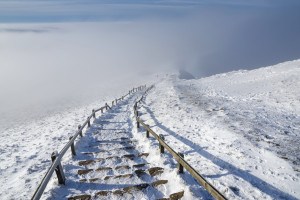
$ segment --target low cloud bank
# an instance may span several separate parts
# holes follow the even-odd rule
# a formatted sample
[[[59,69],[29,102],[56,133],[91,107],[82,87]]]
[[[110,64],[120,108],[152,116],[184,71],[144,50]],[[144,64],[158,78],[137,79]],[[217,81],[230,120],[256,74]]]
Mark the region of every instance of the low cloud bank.
[[[0,24],[0,53],[1,57],[0,78],[1,111],[24,106],[49,102],[63,98],[70,99],[80,96],[87,98],[97,95],[94,90],[87,90],[86,88],[108,87],[114,85],[121,84],[136,77],[154,73],[167,69],[184,69],[193,74],[196,78],[239,69],[252,69],[281,62],[300,58],[300,44],[299,4],[293,5],[277,4],[273,7],[269,4],[245,5],[232,1],[231,4],[211,4],[176,6],[171,7],[164,5],[162,10],[170,9],[169,14],[155,16],[155,6],[150,9],[152,13],[134,20],[112,20],[97,22],[80,22],[46,23]],[[149,4],[141,5],[135,5],[131,8],[135,14],[139,8],[148,8]],[[122,9],[122,5],[108,5],[113,7]]]

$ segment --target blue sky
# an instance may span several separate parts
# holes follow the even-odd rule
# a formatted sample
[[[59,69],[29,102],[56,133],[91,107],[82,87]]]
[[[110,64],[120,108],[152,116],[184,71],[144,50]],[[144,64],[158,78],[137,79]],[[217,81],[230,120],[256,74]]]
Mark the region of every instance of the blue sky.
[[[0,0],[0,22],[4,23],[9,22],[55,22],[78,21],[108,21],[135,20],[149,18],[176,18],[185,16],[205,8],[211,9],[221,7],[225,9],[229,7],[232,9],[269,9],[287,6],[299,6],[299,1],[293,0],[266,0],[262,1],[256,0],[252,1],[240,0],[221,1],[213,0],[190,0],[186,1],[180,0],[123,0],[121,1],[113,0],[60,0]]]

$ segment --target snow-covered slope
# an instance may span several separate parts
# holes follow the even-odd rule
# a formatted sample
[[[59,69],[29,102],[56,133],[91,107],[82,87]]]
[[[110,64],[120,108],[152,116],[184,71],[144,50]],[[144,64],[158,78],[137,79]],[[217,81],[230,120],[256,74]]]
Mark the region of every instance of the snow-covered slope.
[[[217,75],[197,80],[182,80],[173,75],[164,76],[150,92],[139,110],[142,119],[156,132],[164,135],[167,143],[177,151],[184,153],[185,159],[211,183],[227,197],[231,199],[300,199],[300,193],[299,129],[300,121],[300,60],[297,60],[251,71],[239,71]],[[0,150],[1,154],[0,179],[0,199],[26,199],[30,198],[50,164],[50,154],[55,150],[60,150],[77,128],[77,125],[83,122],[93,109],[101,106],[106,102],[122,95],[131,87],[150,79],[141,77],[135,83],[130,80],[117,89],[108,92],[98,101],[79,107],[70,107],[60,112],[21,124],[15,124],[9,128],[5,128],[1,134]],[[171,170],[176,167],[176,163],[169,154],[160,155],[156,140],[145,138],[145,133],[141,130],[132,132],[138,140],[137,148],[141,151],[151,152],[148,159]],[[185,194],[186,199],[192,198],[204,199],[209,198],[205,192],[188,173],[179,175],[174,172],[164,176],[169,177],[182,178],[181,185],[186,185]],[[52,179],[48,189],[58,188],[56,181]],[[63,162],[71,161],[71,154],[66,154]],[[133,113],[130,120],[134,121]]]
[[[148,77],[142,76],[129,79],[120,86],[117,82],[103,82],[103,87],[99,89],[99,86],[91,86],[90,91],[97,89],[96,94],[103,94],[103,96],[96,101],[92,100],[85,105],[81,103],[65,105],[61,106],[61,111],[54,111],[49,113],[39,113],[40,117],[30,118],[31,113],[23,113],[24,116],[19,116],[15,113],[17,120],[12,121],[10,125],[0,126],[1,133],[0,154],[1,152],[0,164],[0,199],[30,199],[51,164],[51,153],[54,151],[60,151],[69,140],[69,137],[74,135],[77,130],[77,126],[83,123],[91,113],[92,109],[99,108],[115,99],[120,97],[136,86],[147,83]],[[67,153],[63,160],[69,160],[72,156]],[[24,121],[25,114],[28,115],[28,119]]]
[[[217,188],[226,196],[231,199],[300,199],[300,131],[300,60],[297,60],[251,71],[239,71],[217,75],[199,80],[181,80],[174,76],[169,76],[156,85],[155,89],[150,93],[142,110],[143,118],[156,132],[165,136],[167,143],[176,150],[184,153],[186,159]]]

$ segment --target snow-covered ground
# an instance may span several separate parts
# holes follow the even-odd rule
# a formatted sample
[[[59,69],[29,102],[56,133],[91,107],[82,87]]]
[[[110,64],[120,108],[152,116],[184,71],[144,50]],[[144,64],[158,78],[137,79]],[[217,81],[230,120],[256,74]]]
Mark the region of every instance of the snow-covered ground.
[[[186,160],[228,198],[233,199],[300,199],[300,132],[300,59],[272,66],[250,71],[237,71],[213,76],[196,80],[179,80],[176,75],[169,75],[163,78],[148,95],[141,109],[142,119],[151,126],[154,131],[165,136],[167,143],[176,150],[183,153]],[[146,143],[155,141],[145,140]]]
[[[300,199],[300,191],[299,129],[300,121],[300,60],[297,60],[251,71],[239,71],[217,75],[197,80],[180,80],[177,75],[161,75],[153,88],[139,107],[141,118],[156,132],[165,136],[166,142],[175,150],[183,153],[186,160],[223,194],[230,199]],[[134,82],[130,79],[119,87],[115,87],[103,93],[103,98],[83,105],[66,107],[59,112],[55,112],[39,118],[33,118],[25,123],[18,123],[2,128],[0,150],[1,154],[0,179],[0,199],[29,199],[40,182],[50,164],[50,154],[55,150],[60,150],[67,142],[69,137],[74,134],[79,124],[83,123],[93,108],[101,107],[106,102],[110,102],[114,99],[124,94],[132,87],[143,83],[151,78],[141,78]],[[183,189],[185,192],[184,199],[206,199],[210,197],[206,191],[187,173],[180,175],[175,170],[177,163],[168,153],[161,155],[158,150],[157,141],[152,138],[146,139],[144,129],[135,130],[134,116],[131,112],[128,126],[132,129],[132,136],[137,140],[136,149],[142,152],[150,153],[146,161],[164,167],[165,171],[161,178],[170,178],[169,186],[161,188],[169,192],[173,192]],[[53,198],[60,191],[54,175],[47,189],[47,197]],[[67,153],[63,161],[65,163],[73,162],[71,153]],[[73,193],[79,194],[84,191],[77,190]]]
[[[30,199],[41,180],[45,174],[51,163],[51,153],[56,150],[60,151],[70,138],[77,130],[78,125],[83,123],[91,113],[92,109],[98,108],[104,106],[106,102],[110,104],[115,98],[119,98],[133,88],[145,83],[148,77],[130,78],[120,86],[117,82],[113,81],[110,83],[104,81],[102,89],[96,86],[91,86],[89,89],[100,97],[97,101],[93,100],[89,101],[85,100],[81,102],[72,102],[69,104],[55,105],[55,108],[49,108],[49,113],[46,112],[40,113],[34,110],[30,111],[19,110],[23,116],[17,117],[19,113],[15,111],[15,118],[10,118],[16,120],[7,125],[5,118],[1,124],[0,122],[1,137],[0,150],[1,154],[0,163],[0,183],[1,187],[0,192],[0,199]],[[63,158],[69,160],[71,156],[68,154]],[[28,117],[26,120],[26,114]]]
[[[152,146],[145,146],[143,141],[145,134],[141,134],[136,129],[136,123],[135,118],[132,112],[134,103],[141,97],[142,93],[141,91],[130,96],[108,111],[97,118],[84,134],[84,136],[76,145],[76,156],[66,161],[64,166],[66,178],[66,185],[58,185],[55,175],[50,181],[42,199],[63,199],[85,195],[89,195],[94,199],[156,199],[166,197],[172,194],[184,191],[184,197],[187,199],[196,199],[202,196],[209,197],[209,194],[196,184],[198,194],[196,197],[190,189],[190,184],[186,184],[176,170],[164,164],[164,160],[159,158],[157,149]],[[160,167],[162,171],[153,176],[148,170]],[[129,189],[129,187],[144,184],[142,192],[135,188]],[[163,180],[167,182],[154,186],[152,183]],[[90,161],[95,161],[88,164],[79,164],[79,162]],[[190,176],[186,176],[195,184],[196,182]],[[85,173],[80,174],[80,171]]]

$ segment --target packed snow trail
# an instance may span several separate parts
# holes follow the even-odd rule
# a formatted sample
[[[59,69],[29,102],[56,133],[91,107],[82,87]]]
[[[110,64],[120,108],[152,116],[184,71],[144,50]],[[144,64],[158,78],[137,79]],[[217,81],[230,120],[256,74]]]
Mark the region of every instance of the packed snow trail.
[[[133,133],[134,121],[132,121],[132,106],[141,93],[137,92],[126,100],[121,102],[96,119],[76,145],[76,155],[68,163],[64,163],[64,169],[66,177],[66,185],[57,185],[57,181],[55,175],[53,175],[52,187],[44,194],[43,198],[50,199],[124,199],[154,199],[166,197],[173,199],[181,198],[184,194],[184,189],[177,190],[177,187],[167,186],[175,179],[163,177],[164,171],[162,165],[158,166],[156,162],[149,162],[147,159],[150,153],[139,151],[136,147],[137,140],[133,138]]]

